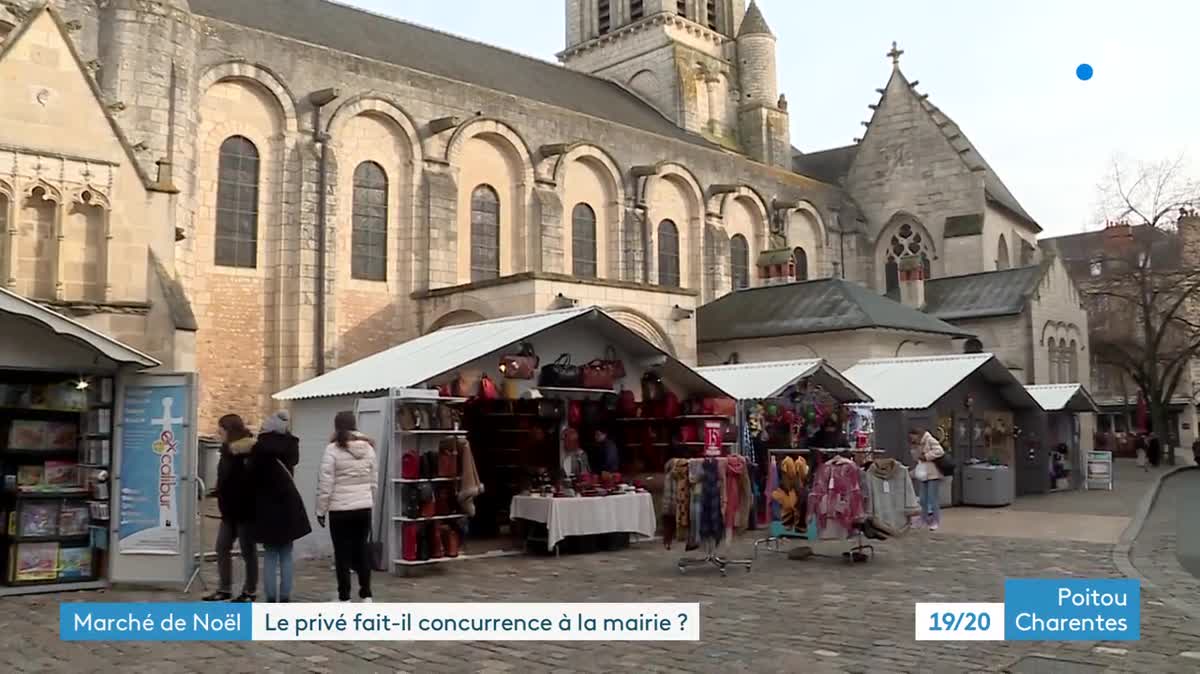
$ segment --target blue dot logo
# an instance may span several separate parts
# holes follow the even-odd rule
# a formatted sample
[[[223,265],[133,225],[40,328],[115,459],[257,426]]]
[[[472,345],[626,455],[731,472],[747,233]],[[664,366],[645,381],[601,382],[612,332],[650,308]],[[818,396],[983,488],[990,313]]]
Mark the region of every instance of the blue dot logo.
[[[1083,63],[1078,66],[1076,70],[1076,74],[1079,79],[1083,81],[1086,81],[1091,79],[1093,75],[1093,70],[1092,66],[1086,63]]]

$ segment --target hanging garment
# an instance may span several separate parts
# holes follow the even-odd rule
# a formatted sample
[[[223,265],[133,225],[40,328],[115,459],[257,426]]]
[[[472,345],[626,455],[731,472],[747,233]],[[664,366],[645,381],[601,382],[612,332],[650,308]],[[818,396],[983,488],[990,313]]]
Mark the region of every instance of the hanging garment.
[[[687,550],[695,549],[699,547],[701,539],[702,519],[702,501],[704,482],[704,463],[700,461],[688,461],[687,470],[689,493],[689,528],[687,532]]]
[[[767,504],[764,510],[767,520],[764,524],[768,522],[778,520],[779,516],[779,510],[773,498],[773,494],[778,487],[779,482],[778,475],[779,470],[777,460],[771,456],[768,468],[766,485],[764,495],[767,499]]]
[[[689,464],[687,460],[674,459],[672,471],[674,475],[676,530],[675,540],[685,540],[687,532],[691,526],[691,507],[690,503],[691,495],[689,468]]]
[[[908,469],[900,462],[890,458],[876,459],[869,468],[863,472],[872,523],[886,534],[894,536],[900,533],[908,527],[909,518],[920,514],[920,507]]]
[[[677,515],[676,500],[678,496],[676,485],[676,473],[674,469],[675,459],[667,462],[664,472],[664,486],[660,506],[662,528],[661,533],[664,544],[668,549],[675,537],[677,525]]]
[[[711,541],[715,544],[719,544],[723,538],[724,528],[721,513],[720,472],[717,459],[707,459],[701,464],[700,499],[700,517],[699,536],[701,541]]]
[[[815,477],[808,497],[807,510],[810,523],[815,521],[820,539],[828,540],[847,538],[854,529],[854,525],[865,517],[860,471],[852,460],[841,457],[836,457],[822,464]]]
[[[725,473],[726,477],[724,489],[726,496],[723,506],[724,519],[726,532],[725,537],[732,540],[734,530],[745,530],[749,524],[748,519],[750,507],[751,490],[749,476],[749,466],[742,456],[730,456],[725,463]]]

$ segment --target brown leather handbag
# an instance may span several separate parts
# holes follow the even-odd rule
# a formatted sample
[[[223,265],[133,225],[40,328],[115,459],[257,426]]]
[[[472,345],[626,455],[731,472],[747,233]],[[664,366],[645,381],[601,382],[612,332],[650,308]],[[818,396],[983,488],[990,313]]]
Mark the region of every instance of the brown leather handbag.
[[[582,379],[582,387],[592,389],[612,389],[615,381],[612,369],[611,370],[610,361],[599,359],[595,359],[583,366],[581,375]]]
[[[498,366],[499,371],[508,379],[532,380],[537,375],[540,364],[540,360],[531,344],[527,342],[521,342],[519,351],[514,354],[502,355]]]

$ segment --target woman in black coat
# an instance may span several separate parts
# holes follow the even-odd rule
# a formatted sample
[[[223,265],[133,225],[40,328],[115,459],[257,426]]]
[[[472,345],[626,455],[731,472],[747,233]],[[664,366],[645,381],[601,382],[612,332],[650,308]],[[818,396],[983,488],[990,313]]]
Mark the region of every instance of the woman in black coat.
[[[251,453],[252,474],[255,504],[255,529],[258,541],[263,544],[265,552],[263,572],[266,598],[268,602],[289,602],[293,583],[293,542],[312,532],[302,498],[294,483],[293,477],[295,468],[299,461],[299,440],[289,432],[289,417],[287,411],[278,411],[265,422]]]

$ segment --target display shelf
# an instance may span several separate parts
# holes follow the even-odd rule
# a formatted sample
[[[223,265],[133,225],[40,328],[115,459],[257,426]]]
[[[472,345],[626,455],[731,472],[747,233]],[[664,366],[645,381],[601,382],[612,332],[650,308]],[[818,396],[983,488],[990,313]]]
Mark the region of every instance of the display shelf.
[[[428,429],[426,430],[399,430],[395,432],[399,435],[418,436],[465,436],[469,433],[464,430],[444,430]]]
[[[34,449],[20,448],[8,448],[6,449],[0,449],[0,455],[39,456],[51,456],[60,455],[66,453],[79,454],[79,448]]]
[[[61,409],[28,407],[10,407],[0,406],[0,414],[36,414],[57,415],[78,416],[88,411],[84,408],[76,409]]]
[[[398,522],[417,522],[434,521],[460,519],[468,517],[469,516],[463,513],[459,513],[457,514],[431,516],[427,517],[409,518],[401,516],[396,516],[392,518],[393,521]]]
[[[542,393],[555,393],[567,395],[575,395],[614,394],[617,392],[613,389],[597,389],[577,387],[555,387],[539,386],[535,388]]]
[[[9,535],[7,539],[11,542],[24,543],[51,542],[80,542],[90,540],[90,533],[83,534],[64,535],[28,536],[15,536]]]
[[[435,478],[393,478],[391,482],[399,484],[417,484],[424,483],[447,482],[452,482],[460,480],[460,477],[439,477]]]
[[[81,586],[89,586],[97,582],[93,575],[88,577],[63,579],[42,579],[15,581],[9,581],[4,584],[9,588],[30,588],[42,586],[49,587],[53,587],[53,591],[67,591],[75,589],[102,589],[104,584],[97,588]],[[18,592],[5,593],[0,591],[0,596],[7,594],[22,594]],[[81,587],[75,588],[71,586],[80,585]]]
[[[87,438],[100,439],[110,439],[113,433],[109,432],[99,433],[92,432],[83,434],[83,437]]]
[[[72,490],[36,492],[23,492],[19,491],[15,494],[18,499],[30,500],[41,499],[59,499],[86,498],[89,494],[88,490],[82,489]]]
[[[110,466],[107,464],[78,463],[77,466],[81,468],[92,469],[108,469]]]

